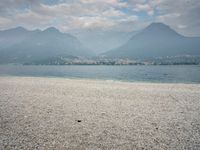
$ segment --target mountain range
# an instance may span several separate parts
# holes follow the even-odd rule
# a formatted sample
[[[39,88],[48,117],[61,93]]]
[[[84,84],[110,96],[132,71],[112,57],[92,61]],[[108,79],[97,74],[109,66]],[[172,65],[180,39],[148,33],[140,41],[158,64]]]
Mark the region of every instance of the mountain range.
[[[198,37],[186,37],[181,35],[172,29],[168,26],[162,23],[152,23],[146,28],[140,32],[130,38],[126,43],[119,47],[110,51],[102,54],[106,56],[107,57],[116,58],[120,58],[141,59],[150,59],[160,57],[174,56],[181,55],[200,55],[200,38]]]
[[[193,56],[200,55],[200,37],[186,37],[178,33],[174,30],[168,26],[162,23],[152,23],[144,29],[136,33],[131,32],[127,34],[120,34],[120,32],[116,33],[111,36],[116,35],[115,40],[111,40],[110,47],[109,42],[105,43],[105,47],[100,45],[103,45],[106,39],[106,34],[103,33],[95,36],[93,32],[89,35],[82,36],[81,41],[71,34],[67,33],[62,33],[57,29],[53,27],[48,28],[44,30],[35,30],[31,31],[21,27],[14,28],[0,31],[0,63],[24,63],[36,61],[45,60],[49,58],[58,57],[68,57],[73,56],[87,58],[93,57],[95,52],[95,42],[98,50],[101,52],[104,52],[97,56],[108,58],[119,58],[138,59],[145,60],[164,57],[178,56],[183,55],[191,55]],[[121,43],[121,45],[109,51],[105,52],[104,48],[113,47],[114,43]],[[88,36],[90,37],[96,37],[89,42],[83,42],[85,45],[81,43],[83,39]],[[97,45],[99,40],[101,44]]]
[[[88,57],[92,55],[92,52],[85,47],[77,38],[69,34],[65,33],[61,33],[60,31],[53,27],[47,28],[48,29],[42,31],[40,30],[29,31],[24,28],[20,27],[16,27],[18,28],[9,29],[9,30],[0,31],[0,63],[23,63],[31,61],[36,61],[49,58],[51,57],[64,56],[62,57],[69,56],[75,56]]]

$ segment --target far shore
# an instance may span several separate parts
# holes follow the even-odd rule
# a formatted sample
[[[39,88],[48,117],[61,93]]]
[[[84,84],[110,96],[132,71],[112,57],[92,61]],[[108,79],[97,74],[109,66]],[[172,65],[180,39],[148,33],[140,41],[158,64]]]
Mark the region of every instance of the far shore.
[[[189,84],[132,82],[126,82],[106,80],[75,79],[63,78],[27,77],[5,76],[0,76],[0,149],[78,149],[82,150],[87,149],[118,149],[122,150],[127,149],[199,149],[200,145],[200,84]]]

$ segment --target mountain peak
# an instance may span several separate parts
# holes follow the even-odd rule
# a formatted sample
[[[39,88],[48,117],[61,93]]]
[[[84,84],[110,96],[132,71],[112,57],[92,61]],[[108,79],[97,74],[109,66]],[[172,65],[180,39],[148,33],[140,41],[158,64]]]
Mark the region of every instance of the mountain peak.
[[[54,32],[55,33],[60,32],[57,28],[53,27],[49,27],[43,31],[46,32]]]
[[[23,27],[19,26],[13,29],[20,30],[27,30]]]
[[[11,29],[6,30],[9,31],[10,31],[23,32],[28,30],[23,27],[19,26]]]
[[[158,26],[169,27],[169,26],[161,22],[154,22],[149,25],[150,26]]]
[[[159,22],[156,22],[152,23],[148,26],[142,31],[142,34],[153,36],[157,36],[155,35],[162,36],[160,35],[165,36],[180,36],[178,33],[169,26],[165,24]]]
[[[160,29],[161,30],[166,29],[171,30],[171,28],[167,25],[163,23],[159,22],[155,22],[151,23],[149,26],[148,25],[146,29],[158,29],[156,30]]]
[[[17,27],[4,30],[0,30],[1,33],[6,34],[23,34],[28,32],[28,30],[20,26]]]

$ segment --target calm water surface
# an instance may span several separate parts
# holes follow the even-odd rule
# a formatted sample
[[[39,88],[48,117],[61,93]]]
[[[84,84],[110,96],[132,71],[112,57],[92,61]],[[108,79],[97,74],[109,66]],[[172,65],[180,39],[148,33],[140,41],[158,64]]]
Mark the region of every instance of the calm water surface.
[[[33,66],[13,65],[0,65],[0,76],[4,76],[8,75],[13,76],[26,76],[49,77],[58,77],[77,78],[100,79],[112,80],[135,81],[155,82],[174,83],[200,83],[200,66],[194,66],[190,65],[186,66],[182,65],[172,66]]]

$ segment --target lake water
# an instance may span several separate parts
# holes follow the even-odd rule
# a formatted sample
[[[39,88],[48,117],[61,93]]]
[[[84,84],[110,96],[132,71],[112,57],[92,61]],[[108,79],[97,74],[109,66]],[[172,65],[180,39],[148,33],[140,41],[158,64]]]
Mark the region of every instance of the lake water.
[[[175,83],[200,83],[200,66],[191,65],[183,66],[185,65],[169,66],[33,66],[13,65],[0,65],[0,76],[6,76],[4,75],[15,76],[21,76],[54,77],[79,78],[98,79],[112,80],[133,81],[131,82],[138,81],[152,82]]]

